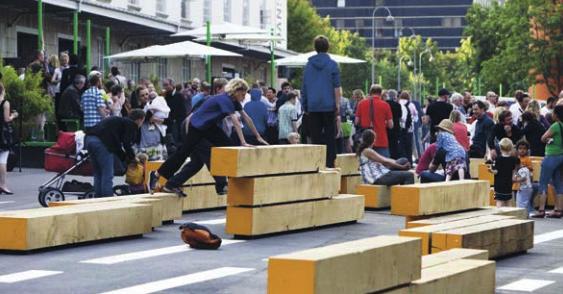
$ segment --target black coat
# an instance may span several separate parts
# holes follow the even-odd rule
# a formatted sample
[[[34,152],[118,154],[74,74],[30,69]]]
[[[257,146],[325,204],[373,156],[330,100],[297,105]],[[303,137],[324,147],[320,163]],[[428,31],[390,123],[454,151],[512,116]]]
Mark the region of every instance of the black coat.
[[[545,156],[545,144],[541,140],[542,136],[546,131],[542,123],[535,119],[527,123],[522,129],[522,134],[530,144],[530,156]]]

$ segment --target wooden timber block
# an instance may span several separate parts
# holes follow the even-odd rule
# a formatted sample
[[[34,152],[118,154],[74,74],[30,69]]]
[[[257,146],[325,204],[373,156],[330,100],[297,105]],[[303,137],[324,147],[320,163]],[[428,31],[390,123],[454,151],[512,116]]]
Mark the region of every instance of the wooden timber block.
[[[217,208],[222,208],[226,207],[227,195],[218,195],[215,188],[215,185],[199,185],[197,186],[186,186],[182,188],[183,192],[187,194],[187,197],[182,198],[183,203],[182,205],[182,209],[184,212],[197,210]]]
[[[478,179],[480,180],[484,180],[488,181],[490,186],[493,186],[494,184],[494,175],[488,170],[489,166],[484,163],[478,165]]]
[[[77,205],[1,212],[0,214],[0,250],[13,250],[24,251],[97,240],[139,235],[151,232],[152,210],[151,205],[122,202],[117,201],[86,205]]]
[[[357,221],[363,217],[364,209],[364,200],[362,195],[341,195],[328,199],[293,203],[259,207],[239,207],[227,206],[226,229],[226,233],[238,236],[254,236],[315,227],[346,222]]]
[[[357,186],[356,190],[356,194],[364,195],[365,199],[365,208],[385,208],[390,206],[390,187],[382,185],[372,185],[362,184]]]
[[[526,251],[527,250],[533,248],[533,244],[534,220],[527,220],[508,219],[495,222],[482,224],[439,232],[432,234],[432,253],[454,248],[460,248],[483,249],[489,251],[489,258],[495,258]]]
[[[164,220],[162,216],[162,200],[158,199],[151,198],[127,197],[123,196],[124,199],[114,199],[113,203],[114,202],[126,202],[142,204],[149,204],[152,208],[152,220],[151,224],[153,228],[161,226]],[[75,205],[87,205],[98,204],[104,202],[109,202],[113,200],[102,200],[108,198],[112,199],[115,197],[104,197],[102,198],[85,199],[77,200],[69,200],[65,201],[53,202],[49,203],[49,207],[59,207]]]
[[[398,294],[407,293],[427,294],[446,293],[466,294],[483,293],[495,293],[496,278],[495,275],[496,266],[494,261],[466,259],[459,259],[450,262],[427,268],[422,269],[421,274],[421,279],[413,281],[409,286],[397,289],[386,293]]]
[[[489,205],[494,206],[496,205],[496,202],[494,198],[495,194],[494,192],[494,188],[492,187],[490,188],[489,189]]]
[[[161,217],[161,220],[158,226],[162,225],[162,222],[175,220],[177,219],[181,219],[182,215],[182,199],[173,194],[167,193],[156,193],[154,194],[142,194],[113,197],[106,197],[75,200],[70,200],[59,202],[52,202],[49,206],[75,205],[80,204],[80,205],[121,201],[143,203],[148,203],[150,199],[158,199],[160,203],[152,202],[149,204],[154,204],[153,218]]]
[[[470,158],[469,171],[470,174],[472,179],[478,179],[479,177],[479,165],[485,163],[485,159],[481,158]]]
[[[290,293],[294,294],[305,293],[339,294],[344,293],[369,293],[408,283],[419,278],[421,270],[421,262],[418,248],[420,240],[413,238],[390,236],[379,236],[370,238],[353,241],[271,257],[268,263],[268,294],[285,293]]]
[[[488,260],[488,251],[486,250],[471,249],[461,248],[456,248],[437,253],[424,256],[422,256],[422,269],[428,268],[434,266],[461,259],[469,259]]]
[[[526,210],[522,208],[506,207],[496,207],[488,206],[490,207],[485,207],[475,210],[466,212],[444,215],[445,216],[433,217],[429,218],[410,222],[407,225],[407,229],[411,228],[434,225],[440,224],[473,218],[488,215],[499,215],[512,216],[517,219],[528,219],[528,214]]]
[[[214,184],[215,181],[206,167],[204,167],[183,185],[203,185]],[[147,161],[145,165],[145,183],[148,184],[149,176],[150,172],[158,170],[164,161]],[[161,187],[166,183],[166,179],[160,176],[159,183]],[[188,159],[185,164],[189,163],[189,157]]]
[[[344,176],[349,176],[358,175],[360,174],[359,169],[359,162],[358,158],[355,153],[349,153],[347,154],[338,154],[335,162],[335,166],[336,168],[340,168],[341,175]]]
[[[541,172],[541,163],[543,159],[541,160],[532,160],[532,165],[533,169],[532,174],[532,181],[537,182],[539,182],[539,180]]]
[[[340,173],[336,170],[330,171],[321,171],[314,173],[274,176],[247,178],[229,178],[228,183],[228,197],[227,202],[229,206],[256,206],[277,203],[283,203],[332,197],[339,195],[340,185]]]
[[[217,147],[212,149],[211,164],[211,174],[217,176],[242,177],[257,176],[309,172],[314,172],[325,168],[326,164],[326,146],[322,145],[304,145],[296,144],[294,145],[281,145],[259,146],[250,148],[246,147]]]
[[[342,176],[341,179],[340,190],[340,194],[356,194],[356,190],[358,185],[362,184],[362,180],[361,176],[357,175],[359,176]]]
[[[399,230],[399,236],[410,237],[417,237],[421,238],[421,249],[422,255],[428,255],[432,250],[432,238],[433,234],[443,231],[447,231],[452,229],[465,227],[480,224],[494,222],[501,220],[513,218],[512,216],[488,215],[473,218],[455,221],[441,224],[421,227]]]
[[[391,187],[391,213],[396,215],[411,216],[427,215],[457,211],[471,209],[485,206],[488,202],[488,193],[489,185],[486,181],[472,180],[464,180],[462,181],[457,181],[434,183],[430,183],[407,185],[397,185]]]

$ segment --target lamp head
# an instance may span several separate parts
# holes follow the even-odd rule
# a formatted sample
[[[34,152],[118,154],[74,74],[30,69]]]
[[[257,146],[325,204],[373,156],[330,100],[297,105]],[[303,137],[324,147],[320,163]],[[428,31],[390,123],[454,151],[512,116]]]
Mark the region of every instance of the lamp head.
[[[407,63],[408,66],[412,66],[413,64],[413,63],[410,59]]]
[[[386,18],[386,22],[387,21],[389,22],[394,21],[394,17],[392,15],[388,15]]]
[[[429,59],[429,62],[432,62],[434,59],[433,55],[431,55]]]

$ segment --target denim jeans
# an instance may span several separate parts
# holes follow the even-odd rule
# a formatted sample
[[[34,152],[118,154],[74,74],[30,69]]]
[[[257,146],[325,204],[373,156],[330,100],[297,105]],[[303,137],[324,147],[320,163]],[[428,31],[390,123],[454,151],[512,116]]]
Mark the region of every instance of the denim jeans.
[[[86,136],[85,141],[85,147],[87,150],[90,157],[90,162],[92,163],[94,172],[94,189],[96,197],[108,197],[113,196],[113,187],[114,165],[114,156],[107,148],[99,138],[95,136]]]
[[[533,212],[533,209],[530,204],[532,200],[533,194],[533,188],[525,188],[517,191],[516,198],[516,203],[518,208],[526,208],[528,212],[529,213]]]
[[[378,154],[387,158],[390,158],[390,153],[388,148],[386,147],[373,147],[373,150],[377,152]]]
[[[384,175],[383,175],[376,180],[375,180],[374,184],[377,185],[384,185],[388,186],[397,185],[404,185],[413,184],[414,182],[414,174],[410,172],[406,171],[391,171]]]
[[[561,173],[560,171],[563,164],[563,155],[546,155],[543,160],[541,166],[541,171],[539,183],[539,193],[542,194],[546,193],[548,185],[551,181],[554,186],[556,194],[559,195],[563,194],[563,184],[561,178]]]
[[[445,175],[443,175],[436,173],[428,171],[422,171],[420,175],[420,182],[422,183],[441,182],[445,181]]]

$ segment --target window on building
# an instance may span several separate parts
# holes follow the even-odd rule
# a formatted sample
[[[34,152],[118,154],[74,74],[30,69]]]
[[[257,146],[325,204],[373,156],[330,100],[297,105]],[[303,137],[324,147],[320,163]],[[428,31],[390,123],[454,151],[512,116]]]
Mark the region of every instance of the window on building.
[[[344,28],[345,26],[345,20],[343,19],[336,19],[335,22],[335,27],[338,28]]]
[[[166,1],[164,0],[157,0],[156,3],[156,11],[162,13],[166,13]]]
[[[360,29],[364,27],[364,19],[356,19],[355,21],[355,25],[356,29]]]
[[[385,0],[375,0],[375,6],[381,6],[385,5]]]
[[[260,11],[260,24],[262,29],[266,29],[267,25],[269,24],[270,14],[269,10],[266,9],[266,2],[267,1],[263,0],[261,4]]]
[[[98,50],[97,59],[97,64],[102,70],[104,67],[104,43],[105,45],[104,40],[105,39],[99,38],[97,40],[97,52]]]
[[[203,17],[205,22],[206,21],[211,21],[211,0],[204,0]]]
[[[460,17],[444,17],[442,20],[442,26],[447,27],[461,27],[462,23],[462,18]]]
[[[345,7],[346,5],[346,1],[344,0],[338,0],[337,3],[337,7]]]
[[[182,0],[181,3],[181,18],[185,19],[189,19],[189,0]]]
[[[249,0],[243,0],[243,24],[244,26],[248,26],[249,24],[249,11],[250,9]]]
[[[139,63],[135,62],[131,62],[133,63],[130,63],[130,68],[128,78],[133,81],[138,82],[140,74],[140,67]]]
[[[183,59],[182,70],[182,81],[187,81],[191,79],[191,59],[187,58],[185,58]]]
[[[232,11],[231,0],[224,0],[223,3],[223,11],[224,21],[227,22],[231,22],[231,15]]]
[[[128,0],[128,3],[132,5],[140,6],[140,0]]]
[[[168,77],[167,70],[167,61],[169,61],[165,58],[158,58],[157,63],[157,68],[158,76],[162,78],[166,78]]]

